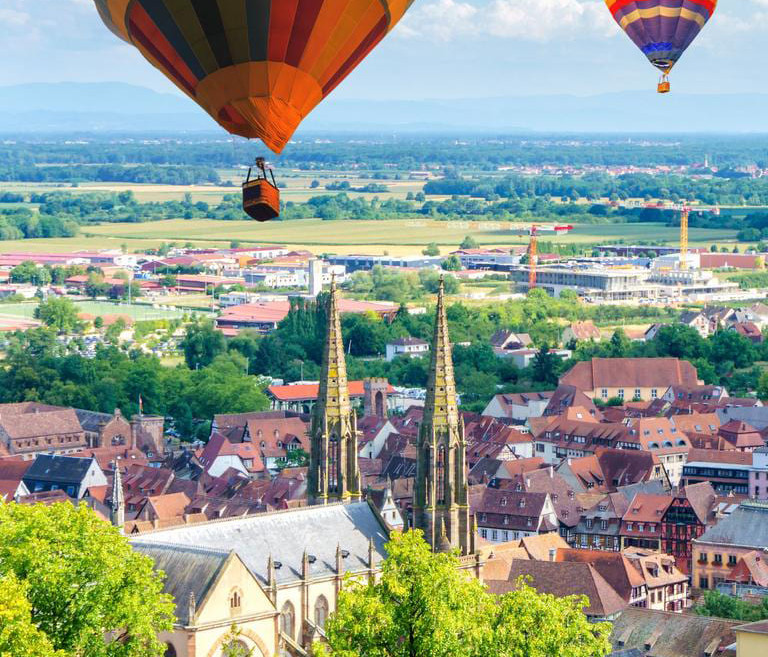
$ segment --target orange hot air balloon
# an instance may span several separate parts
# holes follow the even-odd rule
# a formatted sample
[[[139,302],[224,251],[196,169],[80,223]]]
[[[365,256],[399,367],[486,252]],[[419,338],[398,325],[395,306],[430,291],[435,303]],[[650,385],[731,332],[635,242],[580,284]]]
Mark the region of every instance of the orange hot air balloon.
[[[229,132],[243,137],[261,139],[273,152],[280,153],[300,123],[372,50],[403,16],[413,0],[94,0],[102,19],[114,33],[137,48],[140,52]]]

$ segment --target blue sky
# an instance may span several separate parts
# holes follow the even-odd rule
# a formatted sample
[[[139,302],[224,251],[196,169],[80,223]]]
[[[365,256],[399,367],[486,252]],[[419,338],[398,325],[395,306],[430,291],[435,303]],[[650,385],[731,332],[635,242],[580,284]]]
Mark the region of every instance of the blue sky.
[[[409,13],[394,32],[335,92],[337,97],[370,99],[474,98],[558,93],[590,95],[613,91],[652,89],[657,79],[654,70],[614,24],[602,0],[415,0]],[[122,81],[170,92],[175,88],[128,46],[123,44],[102,25],[91,0],[2,0],[0,11],[0,86],[28,82],[95,81]],[[672,77],[675,91],[702,93],[768,92],[768,0],[720,0],[715,16],[679,64]]]

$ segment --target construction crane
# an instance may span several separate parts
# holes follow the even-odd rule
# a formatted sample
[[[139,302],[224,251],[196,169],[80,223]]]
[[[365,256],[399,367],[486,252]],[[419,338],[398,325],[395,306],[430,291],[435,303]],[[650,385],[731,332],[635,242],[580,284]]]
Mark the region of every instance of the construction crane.
[[[680,238],[680,257],[679,266],[681,270],[687,270],[687,259],[689,239],[689,231],[688,233],[689,223],[690,207],[684,205],[681,209]]]
[[[538,249],[538,239],[537,234],[538,228],[535,224],[530,227],[530,238],[528,251],[529,263],[529,290],[536,288]]]
[[[540,225],[532,224],[527,231],[529,238],[529,245],[527,254],[529,261],[529,289],[533,289],[536,287],[537,277],[538,249],[538,236],[540,232],[553,232],[557,234],[566,234],[575,228],[571,225]]]

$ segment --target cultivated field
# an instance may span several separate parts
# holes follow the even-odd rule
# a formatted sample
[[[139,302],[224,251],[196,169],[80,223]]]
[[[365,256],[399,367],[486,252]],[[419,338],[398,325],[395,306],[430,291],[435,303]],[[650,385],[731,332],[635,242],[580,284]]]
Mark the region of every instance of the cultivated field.
[[[292,247],[305,247],[320,253],[387,253],[395,255],[417,252],[430,242],[436,242],[446,251],[456,248],[466,235],[473,235],[482,246],[512,246],[525,244],[528,238],[512,233],[520,227],[515,224],[397,220],[383,221],[338,221],[300,220],[262,224],[245,221],[173,220],[140,224],[110,224],[83,228],[92,237],[91,248],[113,246],[125,243],[129,251],[166,242],[224,245],[235,239],[244,244],[285,244]],[[626,243],[662,240],[674,245],[678,239],[678,231],[674,228],[653,224],[578,225],[570,235],[557,237],[544,232],[539,239],[564,243],[590,243],[622,240]],[[736,231],[691,229],[691,244],[698,245],[736,241]],[[25,249],[33,248],[28,239]],[[0,248],[14,243],[6,242]]]

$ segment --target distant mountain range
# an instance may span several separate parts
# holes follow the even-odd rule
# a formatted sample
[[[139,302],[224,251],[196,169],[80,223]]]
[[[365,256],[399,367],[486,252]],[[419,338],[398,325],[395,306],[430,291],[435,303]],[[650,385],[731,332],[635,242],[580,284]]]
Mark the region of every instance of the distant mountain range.
[[[582,97],[562,95],[450,100],[400,100],[382,101],[329,99],[316,109],[303,126],[304,131],[360,132],[369,131],[422,132],[505,132],[528,131],[565,132],[768,132],[768,94],[697,95],[675,94],[660,96],[650,92],[626,92]],[[190,100],[184,97],[121,83],[39,83],[0,87],[0,132],[159,132],[178,133],[217,130],[213,121]]]

